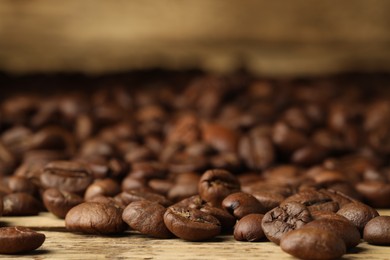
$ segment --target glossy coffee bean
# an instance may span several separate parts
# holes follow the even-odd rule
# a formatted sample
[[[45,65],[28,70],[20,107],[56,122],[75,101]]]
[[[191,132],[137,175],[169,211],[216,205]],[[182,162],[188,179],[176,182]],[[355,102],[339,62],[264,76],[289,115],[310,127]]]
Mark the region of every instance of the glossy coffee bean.
[[[75,193],[82,194],[91,183],[92,181],[92,176],[90,171],[81,163],[74,161],[55,161],[50,163],[45,166],[43,172],[40,177],[41,184],[46,188],[57,188],[57,189]]]
[[[130,203],[124,210],[122,215],[122,219],[133,229],[138,231],[142,234],[157,238],[171,238],[173,235],[167,228],[164,223],[164,219],[163,217],[166,210],[163,206],[158,203],[145,200]]]
[[[220,234],[221,230],[221,226],[219,221],[214,217],[206,213],[196,209],[187,208],[179,207],[169,207],[164,215],[164,222],[167,228],[176,236],[185,240],[192,241],[198,241],[207,240],[212,238]]]
[[[34,197],[27,193],[12,193],[3,197],[3,215],[6,216],[20,216],[37,215],[42,209],[43,208],[41,202],[39,201]]]
[[[331,197],[324,193],[321,193],[315,190],[307,189],[299,192],[291,196],[286,198],[283,202],[284,203],[293,202],[297,202],[302,204],[308,207],[309,210],[314,210],[327,211],[336,212],[339,208],[339,206],[337,202],[333,201]]]
[[[106,204],[94,202],[85,202],[72,208],[67,214],[65,218],[65,225],[67,229],[72,232],[77,232],[91,234],[102,234],[106,235],[113,234],[117,234],[121,233],[125,230],[126,226],[122,219],[122,209],[119,208],[113,205]]]
[[[281,249],[287,253],[292,255],[300,259],[309,260],[324,260],[337,259],[346,253],[346,247],[344,241],[334,233],[329,231],[319,230],[315,228],[302,228],[290,232],[283,236],[280,243]]]
[[[159,194],[150,191],[146,189],[135,189],[137,190],[132,190],[124,191],[113,198],[120,204],[126,206],[133,202],[143,200],[147,200],[159,203],[160,204],[165,207],[172,205],[172,202],[165,197]]]
[[[243,217],[249,214],[253,214],[257,213],[260,214],[264,214],[266,211],[262,204],[253,196],[249,194],[242,192],[236,192],[238,193],[233,193],[227,196],[222,202],[222,207],[237,218],[237,219],[241,219]]]
[[[328,231],[335,234],[343,240],[345,244],[347,249],[353,248],[359,244],[361,239],[360,234],[357,228],[350,222],[346,220],[326,219],[317,219],[305,225],[302,229],[307,228],[314,228],[320,230]]]
[[[262,221],[262,228],[267,238],[274,243],[279,244],[281,238],[284,234],[296,229],[298,229],[302,227],[306,224],[313,220],[309,210],[303,205],[299,203],[295,202],[289,202],[277,207],[270,211],[265,214]]]
[[[210,206],[206,204],[204,204],[199,207],[195,207],[201,211],[206,213],[214,217],[220,222],[221,226],[221,231],[223,232],[227,232],[231,231],[234,226],[236,222],[236,218],[228,212],[226,210],[219,208]]]
[[[44,234],[36,232],[34,230],[24,227],[2,227],[0,230],[0,254],[14,254],[25,253],[36,249],[40,247],[44,242],[46,238]]]
[[[198,188],[199,194],[201,198],[207,202],[209,202],[212,206],[221,207],[222,200],[227,196],[232,193],[240,191],[240,185],[238,179],[234,175],[227,171],[223,170],[213,169],[214,170],[209,170],[204,173],[199,181]]]
[[[357,227],[360,232],[363,232],[363,230],[366,224],[372,219],[378,216],[379,216],[378,212],[374,209],[362,203],[357,202],[353,202],[348,204],[347,204],[340,209],[337,213],[338,214],[348,219],[351,223]]]
[[[369,221],[364,227],[363,238],[365,241],[371,244],[378,245],[390,245],[390,216],[377,216]]]
[[[234,239],[238,241],[243,241],[254,242],[263,240],[265,237],[264,233],[261,226],[262,220],[264,216],[265,215],[259,214],[249,214],[240,219],[236,224],[234,228]]]
[[[66,215],[69,210],[75,206],[84,202],[83,198],[76,194],[64,191],[63,191],[53,188],[44,191],[43,195],[42,193],[42,198],[45,206],[48,211],[52,213],[56,216],[60,218],[65,218]]]
[[[112,197],[120,193],[121,189],[120,190],[120,186],[115,180],[107,178],[108,179],[96,180],[95,182],[88,186],[87,190],[85,192],[84,197],[87,201],[96,196],[107,196]]]

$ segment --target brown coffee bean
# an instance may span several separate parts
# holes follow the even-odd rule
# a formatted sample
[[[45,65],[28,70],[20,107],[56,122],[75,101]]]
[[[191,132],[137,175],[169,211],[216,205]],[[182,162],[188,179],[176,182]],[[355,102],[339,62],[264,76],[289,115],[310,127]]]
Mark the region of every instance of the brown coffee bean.
[[[171,206],[181,207],[186,208],[186,207],[200,209],[204,204],[205,206],[206,202],[202,200],[200,196],[199,195],[196,195],[189,197],[182,200],[178,202]]]
[[[45,206],[48,211],[52,213],[56,216],[60,218],[65,218],[66,215],[69,210],[75,206],[84,202],[83,198],[76,194],[64,191],[63,191],[53,188],[44,191],[43,195],[42,193],[42,198]]]
[[[240,219],[245,216],[249,214],[256,214],[254,213],[264,214],[266,211],[262,204],[253,196],[249,194],[242,192],[236,192],[238,193],[233,193],[227,196],[222,202],[222,207],[237,218],[238,219]]]
[[[355,185],[356,190],[361,194],[362,194],[364,200],[374,207],[383,208],[385,208],[390,207],[390,199],[389,201],[390,193],[390,184],[384,182],[378,181],[363,181],[365,182],[360,182]]]
[[[106,204],[94,202],[84,202],[72,208],[67,214],[65,220],[65,225],[68,230],[72,232],[78,232],[90,234],[117,234],[122,232],[125,230],[126,226],[122,219],[122,209],[119,208],[113,205]]]
[[[55,161],[46,165],[40,177],[41,184],[46,188],[55,188],[73,193],[82,194],[90,184],[92,181],[92,176],[90,171],[81,163],[74,161]]]
[[[227,196],[232,193],[240,191],[240,185],[238,179],[234,175],[227,171],[223,170],[213,169],[214,170],[209,170],[204,173],[199,181],[198,188],[199,194],[201,198],[207,202],[209,202],[212,206],[221,207],[222,200]]]
[[[255,197],[260,203],[264,208],[265,213],[266,212],[280,205],[285,199],[286,198],[282,195],[278,193],[270,191],[256,191],[251,193],[251,195]],[[269,189],[272,190],[272,189],[273,188]]]
[[[283,236],[280,243],[281,249],[287,253],[301,259],[314,260],[314,259],[319,260],[337,259],[346,253],[346,247],[344,241],[334,233],[329,231],[319,230],[315,228],[302,228],[290,232]]]
[[[144,179],[137,179],[133,177],[129,176],[123,180],[121,184],[121,188],[123,191],[140,189],[144,188],[146,185],[146,180]]]
[[[128,173],[128,177],[132,177],[138,179],[145,179],[147,180],[156,178],[158,179],[162,179],[164,178],[166,174],[166,170],[164,166],[161,163],[157,162],[139,162],[137,163],[133,163],[131,168],[132,168],[129,174]]]
[[[231,152],[235,153],[237,150],[238,140],[238,136],[236,132],[230,129],[218,124],[204,123],[206,124],[202,124],[202,134],[204,142],[211,145],[212,147],[221,152]]]
[[[176,236],[185,240],[192,241],[198,241],[207,240],[212,238],[220,234],[221,230],[221,226],[218,220],[214,217],[206,213],[196,209],[177,207],[169,207],[164,215],[164,222],[167,228]]]
[[[171,190],[174,185],[174,183],[173,182],[169,180],[159,179],[153,179],[148,182],[148,186],[154,190],[156,192],[162,195],[166,196],[170,190]],[[197,185],[196,188],[197,190]]]
[[[310,211],[313,210],[327,211],[336,212],[339,208],[339,206],[337,202],[333,201],[331,197],[326,194],[318,192],[319,191],[308,189],[299,192],[285,199],[282,203],[282,204],[292,202],[297,202],[302,204],[306,206]]]
[[[369,221],[364,227],[363,238],[365,241],[371,244],[378,245],[389,245],[390,243],[390,216],[377,216]]]
[[[378,216],[379,216],[378,212],[374,209],[362,203],[357,202],[353,202],[343,206],[340,210],[337,211],[337,214],[341,215],[348,219],[351,223],[357,227],[360,232],[363,232],[363,230],[366,224],[372,219]]]
[[[353,248],[353,247],[357,246],[360,242],[361,237],[359,232],[357,228],[350,222],[346,220],[340,220],[328,218],[328,219],[324,218],[322,219],[318,219],[311,222],[305,225],[302,229],[309,228],[313,228],[319,230],[328,231],[336,235],[343,240],[345,244],[347,249]]]
[[[21,216],[36,215],[43,209],[41,202],[34,197],[27,193],[23,193],[12,193],[7,195],[3,197],[3,216]]]
[[[96,196],[101,196],[99,195],[112,197],[120,193],[121,191],[120,185],[114,180],[113,179],[105,178],[107,179],[97,180],[89,186],[85,192],[84,197],[86,201],[87,201]]]
[[[167,228],[164,223],[164,219],[163,217],[166,209],[158,203],[145,200],[130,203],[124,210],[122,215],[122,219],[133,229],[138,231],[142,234],[157,238],[171,238],[173,235]]]
[[[36,232],[34,230],[24,227],[2,227],[0,230],[0,254],[15,254],[28,252],[36,249],[40,247],[44,242],[46,238],[44,234]]]
[[[312,221],[311,215],[308,209],[303,205],[299,203],[295,202],[289,202],[277,207],[270,211],[265,214],[262,221],[262,228],[267,238],[274,243],[279,244],[281,238],[284,234],[296,229],[300,228],[311,221]]]
[[[198,194],[198,186],[197,182],[192,182],[194,183],[190,183],[176,184],[170,189],[167,195],[168,199],[175,202],[179,201],[188,197],[194,196],[194,195]]]
[[[240,156],[246,164],[250,169],[261,170],[267,168],[274,162],[276,155],[275,149],[273,144],[270,138],[264,135],[259,134],[256,132],[252,132],[247,136],[245,136],[240,139],[239,146],[239,152]]]
[[[228,231],[226,232],[231,231],[234,226],[236,222],[236,218],[225,210],[220,208],[210,206],[206,204],[204,204],[201,206],[196,208],[203,212],[204,212],[214,217],[220,222],[221,226],[221,231],[223,232]]]
[[[273,131],[272,138],[273,142],[277,145],[276,146],[284,152],[292,152],[302,147],[307,144],[308,141],[305,135],[301,132],[290,127],[286,124],[282,122],[278,122],[275,126]]]
[[[238,241],[245,241],[254,242],[263,240],[265,236],[261,226],[262,220],[264,216],[265,215],[259,214],[249,214],[240,219],[236,224],[234,228],[234,239]]]
[[[126,207],[126,206],[133,202],[143,200],[147,200],[159,203],[160,204],[165,207],[172,205],[172,202],[160,194],[154,193],[145,189],[139,189],[137,190],[131,190],[125,191],[115,196],[115,198],[121,206],[122,205]]]

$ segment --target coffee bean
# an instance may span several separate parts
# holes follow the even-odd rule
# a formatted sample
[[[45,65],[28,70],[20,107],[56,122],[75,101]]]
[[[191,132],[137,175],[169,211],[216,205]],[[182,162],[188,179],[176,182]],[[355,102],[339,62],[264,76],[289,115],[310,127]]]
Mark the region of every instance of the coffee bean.
[[[220,208],[210,206],[206,204],[201,205],[203,206],[198,207],[196,208],[201,210],[200,211],[204,212],[214,217],[220,222],[221,226],[221,231],[223,232],[227,232],[231,231],[234,226],[236,222],[236,218],[225,210],[224,210]]]
[[[266,212],[280,205],[285,198],[284,196],[276,192],[273,192],[271,187],[270,191],[256,191],[251,193],[251,195],[255,197],[260,203],[264,208],[265,213]]]
[[[199,194],[202,199],[210,203],[212,206],[221,207],[222,200],[227,196],[232,193],[240,191],[240,185],[237,178],[229,172],[224,170],[212,169],[214,170],[209,170],[204,173],[199,181],[198,188]]]
[[[46,238],[44,234],[36,232],[28,228],[24,227],[2,227],[0,230],[0,254],[14,254],[25,253],[36,249],[40,247],[44,242]]]
[[[377,216],[369,221],[364,227],[363,238],[365,241],[371,244],[378,245],[389,245],[390,243],[390,216]]]
[[[78,162],[72,161],[55,161],[46,165],[40,177],[40,181],[45,188],[57,188],[57,189],[75,193],[82,194],[90,184],[92,181],[92,176],[89,170],[82,164]]]
[[[381,208],[385,208],[390,207],[390,203],[388,198],[390,197],[390,184],[384,182],[378,181],[365,181],[356,184],[355,187],[358,192],[363,195],[363,199],[369,203],[371,205],[375,207]]]
[[[355,225],[361,233],[362,233],[365,226],[370,220],[378,216],[379,216],[378,212],[374,209],[362,203],[357,202],[354,202],[347,204],[337,211],[337,214],[341,215],[348,219],[351,223]]]
[[[313,228],[319,230],[328,231],[335,234],[344,241],[347,249],[353,248],[359,244],[361,239],[360,234],[358,230],[350,221],[346,220],[341,220],[328,218],[319,219],[315,220],[305,225],[302,229],[309,228]]]
[[[310,260],[317,259],[319,260],[336,259],[340,258],[342,255],[346,253],[346,247],[344,241],[334,233],[329,231],[319,230],[315,228],[302,228],[290,232],[283,236],[280,243],[281,249],[286,252],[298,258]]]
[[[122,209],[113,205],[106,204],[95,202],[84,202],[72,208],[67,214],[65,218],[65,225],[68,230],[72,232],[78,232],[90,234],[102,234],[106,235],[113,234],[117,234],[123,232],[125,229],[125,224],[122,219]]]
[[[87,190],[85,192],[84,197],[86,201],[87,201],[96,196],[101,196],[99,195],[106,196],[114,196],[120,193],[121,189],[118,183],[112,179],[106,178],[108,179],[96,180],[95,182],[88,186]]]
[[[233,215],[238,219],[240,219],[245,216],[249,214],[253,214],[257,213],[262,214],[266,212],[266,211],[262,204],[253,196],[249,194],[241,192],[236,192],[238,193],[233,193],[227,196],[222,202],[222,207]]]
[[[259,214],[249,214],[240,219],[236,224],[234,228],[234,239],[238,241],[247,241],[252,242],[261,241],[265,236],[261,226],[262,220],[264,216],[265,215]]]
[[[12,193],[7,195],[3,197],[3,215],[6,216],[20,216],[37,215],[42,209],[43,208],[41,203],[35,198],[29,194],[20,192],[21,193]]]
[[[261,170],[266,168],[270,166],[274,161],[276,156],[274,147],[272,142],[270,138],[264,135],[259,134],[256,132],[252,132],[247,136],[245,136],[240,139],[239,146],[239,154],[246,164],[250,169]]]
[[[295,202],[288,202],[290,203],[285,203],[281,206],[277,207],[270,211],[265,214],[262,221],[262,228],[267,238],[274,243],[279,244],[281,238],[284,234],[296,229],[300,228],[311,221],[312,221],[312,217],[308,209],[303,205],[299,203]]]
[[[238,143],[238,136],[236,132],[230,129],[218,124],[204,123],[206,124],[202,124],[202,132],[203,140],[217,150],[221,152],[236,152]]]
[[[285,199],[282,203],[295,202],[296,202],[300,203],[304,205],[310,210],[316,210],[336,212],[339,208],[339,206],[337,202],[333,201],[331,197],[324,193],[321,193],[317,191],[308,189],[309,190],[304,190],[297,193]]]
[[[133,202],[143,200],[147,200],[156,202],[160,204],[165,207],[172,205],[172,202],[163,196],[159,194],[151,192],[145,189],[139,189],[135,190],[131,190],[125,191],[115,196],[115,198],[119,203],[120,204],[126,206]]]
[[[152,237],[159,238],[171,238],[172,234],[167,228],[164,223],[164,219],[163,217],[166,209],[158,203],[145,200],[130,203],[124,210],[122,215],[122,219],[133,229],[138,231],[142,234],[148,235]]]
[[[53,188],[44,191],[43,195],[42,193],[42,198],[45,206],[48,211],[52,213],[56,216],[60,218],[65,218],[66,215],[69,210],[75,206],[84,202],[83,198],[76,194],[64,191],[63,191]]]
[[[167,228],[176,236],[185,240],[192,241],[198,241],[207,240],[212,238],[218,235],[221,231],[221,226],[219,221],[214,217],[206,213],[196,209],[187,208],[179,207],[169,207],[164,215],[164,222]]]

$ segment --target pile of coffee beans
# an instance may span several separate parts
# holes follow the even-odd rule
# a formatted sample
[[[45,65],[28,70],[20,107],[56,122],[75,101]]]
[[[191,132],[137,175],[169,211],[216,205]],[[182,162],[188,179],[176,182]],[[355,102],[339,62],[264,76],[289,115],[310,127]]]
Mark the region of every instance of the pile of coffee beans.
[[[26,216],[48,211],[65,220],[66,228],[71,232],[107,235],[118,234],[132,230],[153,238],[166,239],[177,237],[189,241],[207,241],[221,234],[233,234],[237,241],[271,241],[279,245],[283,251],[302,259],[337,259],[361,242],[361,238],[371,244],[390,245],[390,217],[380,216],[374,208],[390,208],[390,98],[389,77],[347,76],[311,79],[275,79],[257,78],[241,72],[223,77],[198,73],[160,73],[150,72],[100,80],[60,77],[60,83],[49,81],[19,81],[9,78],[1,83],[0,120],[0,210],[4,216]],[[36,249],[44,243],[45,236],[23,227],[2,227],[0,231],[0,253],[18,253]],[[38,92],[28,85],[39,85]]]

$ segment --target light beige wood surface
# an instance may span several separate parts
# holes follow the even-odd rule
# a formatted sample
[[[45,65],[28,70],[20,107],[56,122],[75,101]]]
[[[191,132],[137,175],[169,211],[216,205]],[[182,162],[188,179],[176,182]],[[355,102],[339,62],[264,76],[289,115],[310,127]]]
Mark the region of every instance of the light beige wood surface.
[[[26,255],[18,255],[14,256],[0,255],[0,259],[113,259],[178,259],[182,260],[189,259],[265,259],[269,260],[274,259],[295,259],[282,251],[280,248],[271,242],[260,242],[252,243],[235,241],[232,236],[220,236],[211,241],[203,242],[189,242],[178,239],[162,240],[149,238],[131,231],[121,236],[102,236],[75,234],[67,232],[64,226],[64,221],[56,218],[51,213],[42,213],[41,215],[30,217],[1,217],[1,226],[7,226],[20,225],[27,226],[42,232],[46,235],[46,240],[42,247],[35,251]],[[343,259],[375,259],[379,260],[390,259],[390,247],[378,246],[373,246],[364,242],[344,256]],[[390,215],[390,210],[380,210],[380,215]]]

